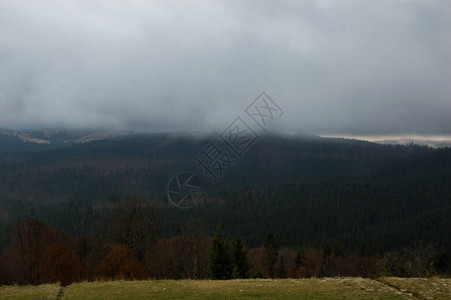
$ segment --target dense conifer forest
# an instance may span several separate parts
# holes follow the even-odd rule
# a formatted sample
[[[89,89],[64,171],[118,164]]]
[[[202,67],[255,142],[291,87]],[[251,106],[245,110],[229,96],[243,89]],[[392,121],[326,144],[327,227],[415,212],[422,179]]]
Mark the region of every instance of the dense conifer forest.
[[[113,277],[127,276],[135,278],[181,278],[296,277],[344,275],[376,276],[382,274],[391,274],[399,276],[445,274],[450,271],[449,255],[451,248],[451,148],[436,149],[413,145],[402,146],[382,145],[357,140],[322,138],[314,136],[267,136],[261,139],[215,184],[211,184],[192,160],[214,136],[155,134],[130,136],[83,143],[55,143],[52,147],[32,144],[8,137],[9,144],[0,154],[0,242],[2,267],[21,260],[17,253],[24,255],[32,248],[40,261],[20,274],[4,272],[1,279],[8,282],[37,283],[50,281],[63,277],[69,282],[94,276]],[[175,173],[187,170],[198,173],[204,188],[201,203],[189,209],[181,209],[169,204],[166,193],[168,181]],[[58,266],[45,266],[53,262],[48,255],[66,257],[74,263],[73,274],[58,275]],[[123,233],[124,217],[140,230]],[[28,238],[28,248],[23,243],[28,234],[39,238],[40,249],[33,248],[33,241]],[[56,269],[48,279],[39,277],[39,268]],[[121,256],[126,265],[110,267]],[[412,266],[412,261],[421,261],[422,265]]]

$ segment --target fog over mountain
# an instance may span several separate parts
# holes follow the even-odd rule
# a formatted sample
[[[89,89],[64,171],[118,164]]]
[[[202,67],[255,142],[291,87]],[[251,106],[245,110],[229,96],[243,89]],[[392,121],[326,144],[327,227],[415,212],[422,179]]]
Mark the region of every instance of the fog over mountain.
[[[450,135],[451,129],[451,2],[418,0],[388,1],[257,1],[148,1],[54,1],[50,0],[30,1],[0,0],[0,127],[15,128],[103,128],[145,131],[215,131],[224,129],[262,91],[266,91],[286,112],[274,125],[274,130],[292,133],[367,135],[419,134]]]

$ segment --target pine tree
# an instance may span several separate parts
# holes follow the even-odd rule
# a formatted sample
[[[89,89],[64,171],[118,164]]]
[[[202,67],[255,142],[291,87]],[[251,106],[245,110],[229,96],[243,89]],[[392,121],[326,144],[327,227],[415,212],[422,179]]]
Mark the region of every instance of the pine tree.
[[[324,264],[322,264],[317,274],[315,275],[319,278],[328,277],[329,275],[329,273],[326,265]]]
[[[213,237],[212,244],[212,250],[210,254],[209,261],[209,271],[211,279],[230,279],[232,276],[233,266],[231,260],[230,249],[228,244],[222,237],[222,227],[223,226],[219,225],[216,230]]]
[[[248,278],[249,276],[249,272],[250,268],[247,259],[247,252],[244,248],[243,241],[240,235],[238,235],[236,239],[233,241],[232,246],[232,260],[234,265],[233,272],[233,278]]]
[[[280,259],[278,271],[277,277],[280,278],[286,278],[286,273],[284,257],[282,254],[280,257]]]
[[[269,233],[266,238],[264,245],[265,258],[266,270],[269,276],[269,277],[273,278],[275,274],[274,266],[278,259],[278,246],[274,236],[272,233]]]
[[[300,268],[304,259],[304,251],[300,250],[299,250],[295,259],[295,264],[298,269]]]

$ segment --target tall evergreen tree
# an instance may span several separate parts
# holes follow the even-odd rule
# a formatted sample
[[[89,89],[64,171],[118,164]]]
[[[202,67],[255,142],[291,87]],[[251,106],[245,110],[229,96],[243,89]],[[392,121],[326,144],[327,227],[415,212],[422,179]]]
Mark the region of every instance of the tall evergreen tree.
[[[299,269],[301,266],[304,260],[304,251],[300,250],[299,250],[296,257],[294,262],[295,262],[296,267]]]
[[[247,250],[244,249],[244,244],[241,236],[239,234],[236,239],[232,242],[232,259],[234,267],[233,268],[233,278],[248,278],[249,276],[249,271],[250,269],[247,258]]]
[[[286,278],[286,270],[284,257],[282,254],[280,257],[278,272],[277,277],[280,278]]]
[[[330,273],[327,266],[324,264],[322,264],[316,275],[316,277],[321,278],[330,276]]]
[[[222,234],[222,227],[223,226],[219,225],[216,230],[213,237],[212,242],[212,250],[210,254],[208,266],[211,279],[229,279],[232,277],[233,265],[231,260],[230,249],[228,243],[223,239]]]
[[[278,259],[278,245],[274,236],[272,233],[269,233],[266,238],[264,245],[265,260],[266,270],[269,276],[269,277],[273,278],[275,274],[274,266]]]

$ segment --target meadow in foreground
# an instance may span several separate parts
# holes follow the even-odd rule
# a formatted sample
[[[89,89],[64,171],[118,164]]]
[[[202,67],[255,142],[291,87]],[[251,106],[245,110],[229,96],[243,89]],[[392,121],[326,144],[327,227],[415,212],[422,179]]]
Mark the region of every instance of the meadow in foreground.
[[[56,285],[24,286],[6,286],[0,287],[0,299],[112,299],[134,299],[138,300],[145,299],[451,299],[451,279],[440,279],[384,278],[376,280],[357,278],[311,278],[309,279],[281,279],[273,280],[267,279],[216,281],[204,280],[169,280],[86,282],[74,284],[67,287]]]

